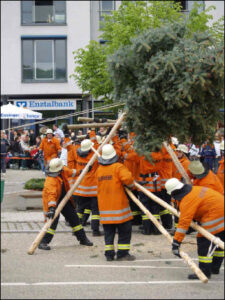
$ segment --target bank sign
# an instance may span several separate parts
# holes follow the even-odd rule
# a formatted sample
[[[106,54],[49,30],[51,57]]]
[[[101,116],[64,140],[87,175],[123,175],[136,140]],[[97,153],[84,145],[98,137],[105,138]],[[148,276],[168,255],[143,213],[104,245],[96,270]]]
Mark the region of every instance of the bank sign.
[[[64,100],[56,99],[52,100],[46,99],[48,100],[41,99],[43,100],[14,100],[14,105],[21,107],[27,108],[35,111],[40,110],[76,110],[76,100],[72,100],[62,99]]]

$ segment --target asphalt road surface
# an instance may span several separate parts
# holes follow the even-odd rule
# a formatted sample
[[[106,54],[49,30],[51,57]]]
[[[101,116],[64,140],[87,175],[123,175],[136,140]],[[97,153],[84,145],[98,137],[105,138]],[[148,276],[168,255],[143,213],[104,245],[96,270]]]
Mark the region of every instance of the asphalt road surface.
[[[92,237],[90,232],[86,233],[94,243],[93,247],[81,246],[71,234],[67,232],[62,233],[58,232],[50,244],[52,248],[49,252],[37,249],[33,255],[28,255],[27,251],[37,234],[33,233],[2,233],[1,240],[1,299],[224,299],[224,267],[219,275],[213,275],[206,285],[199,280],[191,281],[187,279],[187,275],[193,271],[180,259],[176,258],[171,252],[171,248],[166,238],[162,236],[144,236],[139,233],[134,233],[132,237],[132,244],[130,253],[136,255],[136,261],[130,262],[106,262],[104,255],[104,242],[103,237]],[[186,236],[182,250],[186,252],[197,262],[195,235]]]

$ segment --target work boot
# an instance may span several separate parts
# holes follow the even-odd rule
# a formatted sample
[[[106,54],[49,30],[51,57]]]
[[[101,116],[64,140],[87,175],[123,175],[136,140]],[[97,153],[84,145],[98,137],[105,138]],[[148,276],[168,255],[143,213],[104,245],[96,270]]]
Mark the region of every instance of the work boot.
[[[130,255],[129,253],[124,256],[118,258],[117,256],[117,261],[132,261],[136,260],[136,257],[134,255]]]
[[[48,246],[48,244],[43,242],[39,244],[38,248],[44,250],[51,250],[50,246]]]
[[[215,268],[211,268],[211,273],[214,274],[218,275],[220,272],[220,270]]]
[[[80,241],[80,244],[83,245],[89,246],[93,246],[93,244],[86,236],[84,239],[83,237]]]
[[[92,233],[93,236],[100,236],[104,235],[104,233],[99,231],[100,230],[94,230]]]
[[[114,257],[107,256],[106,259],[108,261],[113,261],[114,259]]]

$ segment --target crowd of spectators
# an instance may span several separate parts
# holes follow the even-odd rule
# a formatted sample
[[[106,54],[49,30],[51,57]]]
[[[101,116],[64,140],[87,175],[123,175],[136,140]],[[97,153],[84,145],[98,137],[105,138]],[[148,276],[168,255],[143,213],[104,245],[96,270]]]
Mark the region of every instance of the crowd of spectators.
[[[31,169],[39,169],[44,173],[45,171],[43,155],[35,155],[38,151],[41,142],[45,135],[45,134],[36,135],[32,129],[28,130],[10,130],[8,133],[1,129],[1,172],[4,177],[7,168],[26,170]],[[185,143],[188,148],[188,156],[189,160],[199,160],[209,167],[216,174],[221,157],[220,148],[220,143],[224,138],[224,129],[222,128],[215,133],[213,144],[208,140],[202,143],[202,145],[196,145],[191,142],[191,139]],[[62,146],[64,139],[64,132],[55,123],[52,128],[55,139],[56,137]],[[76,133],[69,129],[69,136],[73,141],[80,142],[75,138],[82,135],[83,131],[79,129]],[[178,146],[179,142],[176,138],[176,146]]]
[[[31,130],[13,130],[13,129],[8,132],[4,130],[1,130],[1,175],[5,176],[7,168],[24,170],[33,169],[37,169],[42,170],[43,174],[45,171],[43,155],[36,155],[42,140],[45,136],[45,134],[35,135],[34,130],[30,129]],[[59,139],[61,146],[64,139],[64,134],[62,130],[55,124],[53,126],[53,131],[55,138]],[[76,137],[75,132],[70,131],[71,138],[75,139]],[[82,133],[81,130],[78,134]]]

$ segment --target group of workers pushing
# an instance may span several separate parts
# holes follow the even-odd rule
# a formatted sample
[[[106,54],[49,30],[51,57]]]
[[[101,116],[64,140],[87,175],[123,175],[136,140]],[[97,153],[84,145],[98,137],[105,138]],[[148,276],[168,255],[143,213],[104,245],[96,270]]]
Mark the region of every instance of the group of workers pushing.
[[[135,260],[135,256],[129,253],[132,231],[132,224],[137,224],[141,218],[142,233],[147,235],[154,234],[160,234],[159,230],[128,196],[125,191],[124,187],[130,188],[143,204],[162,224],[167,229],[172,230],[175,224],[175,231],[172,246],[172,252],[179,257],[179,248],[190,226],[192,220],[196,221],[204,228],[224,242],[224,142],[220,143],[222,156],[221,165],[218,171],[218,176],[204,166],[199,160],[189,161],[186,155],[187,150],[185,145],[180,145],[176,148],[171,142],[171,147],[175,150],[182,165],[192,180],[192,185],[186,184],[182,177],[178,172],[169,154],[164,146],[156,152],[151,153],[151,161],[142,156],[138,155],[133,146],[135,134],[130,132],[127,136],[116,134],[112,137],[110,143],[103,146],[99,157],[92,165],[61,212],[71,227],[73,233],[81,245],[92,246],[93,244],[86,236],[83,226],[91,211],[91,227],[93,236],[100,236],[99,223],[103,224],[105,245],[105,256],[107,261],[118,260]],[[57,207],[90,160],[106,135],[106,131],[98,136],[93,128],[81,143],[74,144],[66,134],[62,146],[67,149],[67,166],[59,159],[61,148],[58,139],[54,138],[52,130],[48,129],[39,148],[39,152],[43,152],[46,169],[46,178],[43,191],[43,207],[45,219],[54,217]],[[199,260],[199,267],[209,279],[212,274],[218,274],[223,261],[224,251],[220,247],[210,252],[213,243],[198,233],[197,238],[197,248]],[[171,213],[136,189],[134,184],[136,181],[169,204],[173,203],[180,212],[179,221],[176,217],[174,225]],[[39,245],[39,249],[50,250],[49,244],[53,237],[59,220],[59,215],[54,221]],[[116,251],[114,241],[116,232],[118,232],[118,242]],[[190,274],[188,279],[199,279],[195,274]]]

